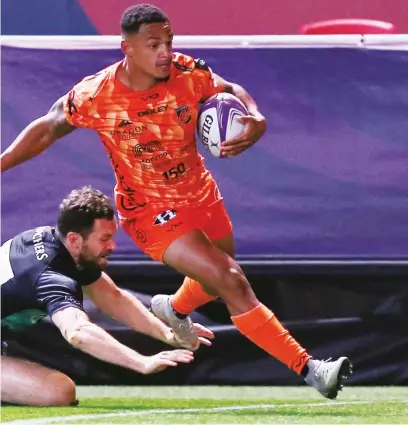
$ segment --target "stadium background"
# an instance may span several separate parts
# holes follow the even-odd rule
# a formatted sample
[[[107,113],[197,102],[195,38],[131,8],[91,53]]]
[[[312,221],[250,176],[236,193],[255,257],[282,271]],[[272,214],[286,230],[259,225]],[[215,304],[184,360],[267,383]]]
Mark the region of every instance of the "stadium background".
[[[350,384],[408,384],[408,301],[407,278],[408,242],[408,119],[408,51],[403,49],[387,50],[360,48],[182,49],[187,53],[205,58],[216,72],[247,87],[269,120],[269,134],[248,153],[231,161],[219,161],[206,155],[207,165],[217,178],[235,226],[239,259],[261,300],[273,309],[300,341],[317,357],[348,355],[357,368]],[[196,318],[218,330],[214,347],[200,351],[194,364],[183,372],[170,371],[151,377],[142,377],[92,359],[68,347],[48,321],[22,337],[11,349],[68,373],[80,383],[115,384],[236,384],[291,385],[302,381],[233,330],[225,308],[218,301],[201,309]],[[95,134],[80,130],[54,145],[46,154],[6,174],[2,180],[2,241],[29,227],[53,223],[58,202],[71,188],[90,183],[111,195],[113,182],[112,171]],[[386,1],[332,1],[329,9],[323,0],[297,2],[259,1],[250,8],[235,8],[233,1],[207,2],[193,7],[181,1],[155,1],[168,12],[178,34],[294,34],[302,24],[318,19],[356,17],[387,20],[395,24],[399,32],[408,32],[408,7],[405,0],[394,0],[392,8]],[[2,150],[6,147],[26,124],[43,113],[78,80],[121,58],[118,49],[92,50],[26,49],[2,46]],[[77,35],[116,34],[120,14],[130,1],[104,1],[104,9],[96,1],[35,1],[2,1],[2,34]],[[109,270],[119,284],[138,293],[146,304],[156,292],[173,292],[181,282],[181,276],[149,261],[137,251],[123,231],[118,236],[119,248]],[[125,343],[147,353],[157,350],[160,344],[133,333],[104,317],[88,303],[92,318]]]
[[[190,2],[183,0],[156,0],[154,4],[165,9],[171,17],[176,33],[181,35],[236,34],[295,34],[301,25],[318,20],[346,18],[361,18],[388,21],[395,24],[399,33],[408,33],[408,8],[406,0],[358,0],[255,0],[239,8],[235,0],[208,0],[201,2]],[[131,0],[51,0],[32,1],[26,0],[6,0],[1,3],[2,15],[8,18],[2,20],[2,34],[53,35],[105,35],[118,34],[118,22],[124,9],[135,2]]]

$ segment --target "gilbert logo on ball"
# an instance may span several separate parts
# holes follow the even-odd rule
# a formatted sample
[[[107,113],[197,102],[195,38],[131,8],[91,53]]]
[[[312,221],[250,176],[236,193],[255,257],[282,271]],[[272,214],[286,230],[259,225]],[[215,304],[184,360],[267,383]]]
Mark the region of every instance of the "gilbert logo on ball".
[[[241,116],[250,115],[244,105],[238,98],[231,94],[227,93],[220,93],[209,98],[202,106],[199,113],[197,128],[199,138],[201,142],[210,153],[216,157],[220,157],[220,146],[221,142],[232,139],[242,133],[244,128],[243,124],[236,119]]]

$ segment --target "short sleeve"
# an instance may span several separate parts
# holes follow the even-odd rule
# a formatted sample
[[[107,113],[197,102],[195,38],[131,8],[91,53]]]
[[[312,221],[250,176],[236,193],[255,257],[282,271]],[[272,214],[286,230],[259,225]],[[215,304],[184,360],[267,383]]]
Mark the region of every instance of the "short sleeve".
[[[99,73],[94,75],[86,77],[79,83],[76,85],[64,96],[63,101],[64,111],[66,120],[73,126],[81,128],[96,129],[99,122],[97,111],[98,98],[97,98],[105,82],[104,76]]]
[[[70,92],[65,95],[64,100],[64,111],[66,120],[72,125],[76,127],[83,128],[89,128],[90,120],[88,114],[87,103],[84,99],[84,93],[79,91],[75,86]]]
[[[206,62],[202,59],[194,59],[194,63],[195,65],[192,74],[196,91],[199,95],[198,101],[202,102],[206,100],[210,97],[214,95],[223,91],[223,87],[217,84],[217,82],[211,69]]]
[[[73,307],[84,311],[83,306],[83,296],[81,287],[74,280],[56,272],[51,270],[45,270],[36,281],[37,299],[47,311],[50,316],[51,316],[58,311],[69,307]]]

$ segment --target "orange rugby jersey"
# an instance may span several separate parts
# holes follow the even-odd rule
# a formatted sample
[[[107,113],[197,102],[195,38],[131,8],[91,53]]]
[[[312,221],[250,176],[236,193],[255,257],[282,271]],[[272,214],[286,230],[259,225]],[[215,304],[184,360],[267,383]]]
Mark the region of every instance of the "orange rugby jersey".
[[[163,210],[187,205],[196,206],[208,200],[221,198],[211,174],[205,169],[202,156],[197,152],[195,133],[199,103],[222,90],[222,87],[217,87],[210,70],[202,60],[192,58],[175,52],[169,80],[158,84],[150,91],[134,91],[127,87],[116,78],[116,71],[122,62],[116,63],[92,76],[86,77],[65,96],[64,109],[67,121],[76,127],[89,128],[97,131],[111,162],[116,177],[115,198],[118,210],[122,217],[128,217],[151,208]]]

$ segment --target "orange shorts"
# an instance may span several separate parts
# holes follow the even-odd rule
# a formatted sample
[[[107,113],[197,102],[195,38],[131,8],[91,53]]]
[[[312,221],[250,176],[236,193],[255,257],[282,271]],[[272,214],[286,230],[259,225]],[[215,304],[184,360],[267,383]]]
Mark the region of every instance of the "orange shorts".
[[[186,207],[164,211],[157,211],[140,219],[136,218],[126,219],[121,219],[120,223],[123,228],[130,236],[139,248],[153,259],[162,262],[164,253],[170,245],[174,241],[187,232],[193,230],[202,230],[207,236],[212,241],[222,238],[228,235],[232,232],[232,225],[229,217],[222,200],[219,200],[208,206],[190,207]]]

